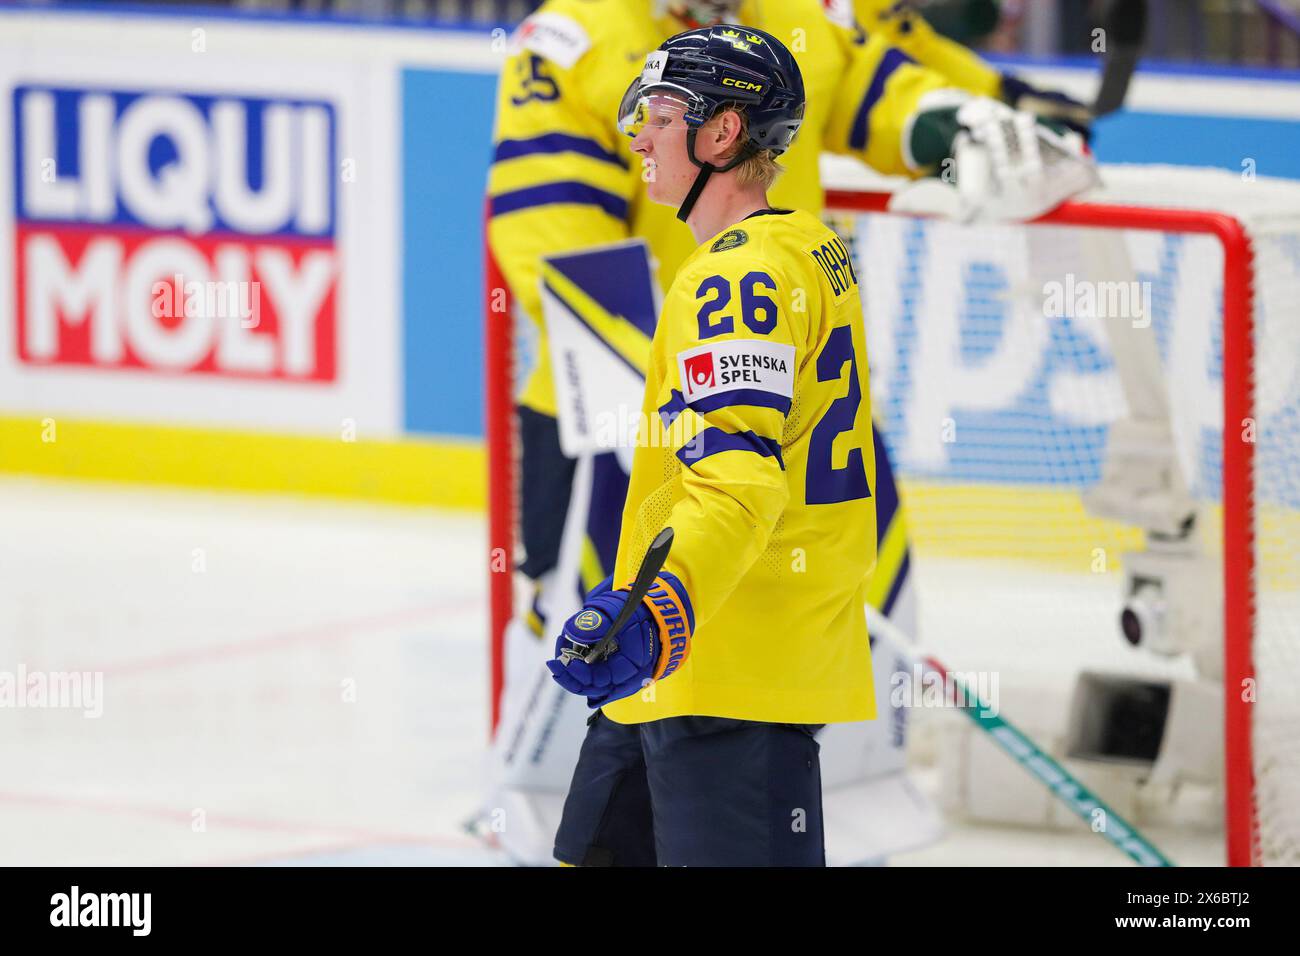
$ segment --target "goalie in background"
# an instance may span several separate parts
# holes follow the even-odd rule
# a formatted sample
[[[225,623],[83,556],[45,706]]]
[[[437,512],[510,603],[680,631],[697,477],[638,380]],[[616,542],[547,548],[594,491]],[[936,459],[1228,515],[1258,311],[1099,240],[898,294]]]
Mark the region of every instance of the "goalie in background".
[[[499,789],[486,800],[486,810],[506,806],[514,823],[505,841],[516,859],[539,861],[546,816],[558,814],[555,796],[566,786],[582,735],[582,711],[549,698],[541,635],[575,609],[582,595],[610,572],[618,542],[618,512],[628,481],[614,454],[596,454],[589,485],[574,487],[575,461],[561,449],[550,350],[542,320],[540,278],[544,258],[639,237],[648,241],[661,285],[667,285],[695,243],[670,209],[647,202],[642,173],[613,122],[627,67],[681,29],[732,19],[790,40],[813,106],[770,197],[776,205],[820,212],[823,200],[818,160],[825,151],[851,156],[886,174],[920,177],[936,173],[956,152],[958,135],[998,142],[1007,130],[1031,140],[1001,154],[1038,157],[1033,124],[1002,122],[1014,113],[1002,102],[986,101],[978,133],[956,117],[962,104],[1011,93],[1005,78],[968,51],[930,31],[904,4],[870,2],[822,4],[815,0],[762,3],[631,0],[549,0],[519,28],[499,85],[491,193],[490,245],[534,341],[517,400],[521,461],[522,574],[532,582],[532,593],[516,604],[522,618],[508,630],[505,691],[492,771]],[[867,592],[870,603],[912,632],[906,533],[883,447],[877,436],[879,561]],[[830,728],[822,734],[828,786],[882,770],[880,755],[890,750],[889,771],[902,770],[901,743],[864,747],[860,736],[875,733],[870,725]],[[1005,165],[983,163],[982,182],[1005,173]],[[934,203],[937,197],[923,194],[916,201]],[[530,832],[519,821],[540,821]],[[973,149],[977,163],[989,149]]]

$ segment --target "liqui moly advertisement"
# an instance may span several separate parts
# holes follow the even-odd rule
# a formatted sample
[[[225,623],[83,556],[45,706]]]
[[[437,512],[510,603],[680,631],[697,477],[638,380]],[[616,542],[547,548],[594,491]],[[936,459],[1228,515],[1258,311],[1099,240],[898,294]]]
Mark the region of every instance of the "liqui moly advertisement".
[[[2,92],[12,158],[4,293],[0,399],[10,409],[85,417],[331,431],[347,420],[378,438],[397,429],[399,385],[395,199],[391,90],[364,66],[325,71],[311,64],[248,68],[209,57],[196,59],[212,82],[195,81],[194,63],[187,65],[185,89],[165,83],[169,71],[135,59],[132,69],[88,68],[83,60],[60,76],[25,76],[17,69]]]
[[[13,91],[16,147],[15,232],[17,355],[24,364],[80,365],[105,370],[332,381],[337,377],[337,284],[341,265],[336,242],[335,113],[329,102],[115,90],[20,86]]]

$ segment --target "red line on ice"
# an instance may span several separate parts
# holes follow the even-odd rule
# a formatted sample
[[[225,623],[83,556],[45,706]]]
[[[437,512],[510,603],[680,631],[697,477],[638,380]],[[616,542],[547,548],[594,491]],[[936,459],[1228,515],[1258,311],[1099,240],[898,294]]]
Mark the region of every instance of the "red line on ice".
[[[216,658],[224,660],[231,657],[274,652],[298,644],[311,644],[348,639],[363,632],[400,626],[483,608],[482,598],[476,598],[444,604],[436,604],[373,615],[342,622],[333,622],[271,635],[246,641],[230,642],[152,656],[77,668],[81,671],[98,672],[115,676],[184,666]]]

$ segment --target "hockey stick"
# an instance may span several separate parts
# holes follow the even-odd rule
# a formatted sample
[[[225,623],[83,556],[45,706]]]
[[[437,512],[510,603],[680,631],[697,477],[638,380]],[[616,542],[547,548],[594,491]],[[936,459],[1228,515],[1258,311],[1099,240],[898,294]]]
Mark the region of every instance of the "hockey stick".
[[[1146,0],[1115,0],[1107,15],[1105,30],[1109,41],[1113,44],[1103,68],[1100,87],[1091,110],[1094,117],[1104,116],[1120,108],[1125,100],[1130,82],[1138,63],[1145,37],[1147,17]]]
[[[581,652],[588,649],[581,645],[564,649],[561,653],[562,662],[567,666],[574,658],[581,658],[588,664],[603,660],[618,650],[618,644],[614,637],[641,604],[667,559],[675,534],[671,527],[665,527],[654,539],[647,550],[624,606],[604,637],[588,650],[585,655]]]
[[[933,657],[913,656],[926,670],[941,675],[946,689],[950,685],[973,705],[961,708],[983,733],[1042,784],[1076,816],[1105,839],[1140,865],[1152,867],[1166,867],[1175,865],[1136,829],[1010,722],[990,712],[985,701],[955,678],[952,673]],[[896,625],[874,608],[867,604],[868,628],[884,635],[905,655],[911,656],[907,649],[912,642]],[[1101,822],[1099,829],[1096,825],[1098,816]]]

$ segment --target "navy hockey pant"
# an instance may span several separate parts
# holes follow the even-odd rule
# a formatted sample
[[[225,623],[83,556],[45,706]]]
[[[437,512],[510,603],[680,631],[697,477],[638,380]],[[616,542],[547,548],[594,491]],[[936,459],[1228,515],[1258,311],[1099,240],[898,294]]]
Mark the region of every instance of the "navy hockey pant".
[[[813,736],[821,725],[779,724],[706,717],[678,717],[632,725],[617,724],[598,711],[591,717],[556,838],[555,857],[562,862],[586,866],[825,866],[818,743]]]

